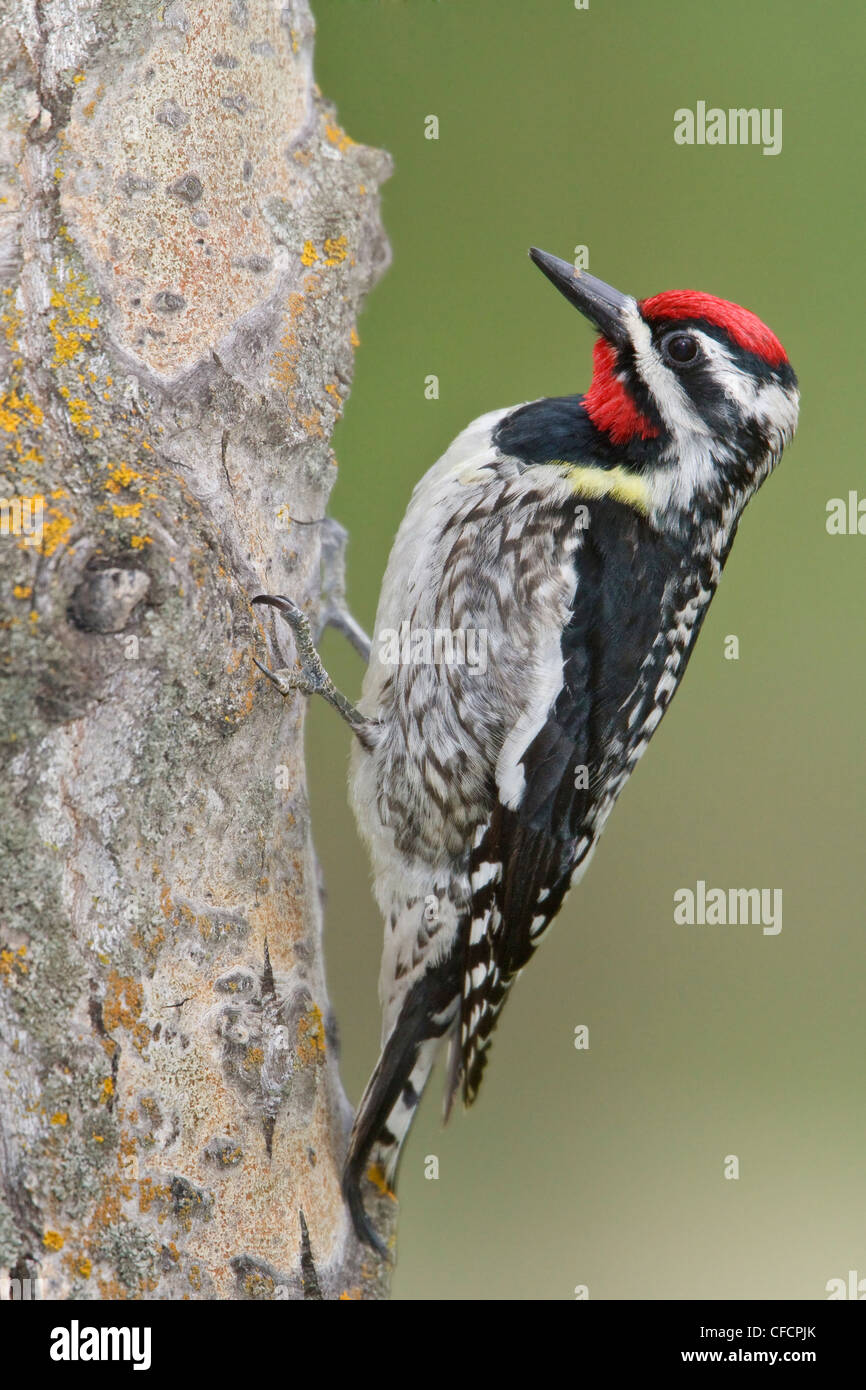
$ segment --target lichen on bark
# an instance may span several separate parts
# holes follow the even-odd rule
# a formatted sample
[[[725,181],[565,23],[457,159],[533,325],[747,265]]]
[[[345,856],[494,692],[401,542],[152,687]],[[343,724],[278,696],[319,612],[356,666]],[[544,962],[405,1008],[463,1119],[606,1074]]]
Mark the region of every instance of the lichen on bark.
[[[339,1166],[351,1115],[338,1078],[336,1032],[323,977],[320,910],[304,780],[301,699],[280,703],[250,662],[264,631],[248,600],[257,591],[288,592],[310,610],[318,602],[320,525],[331,488],[336,471],[329,440],[351,381],[358,309],[389,256],[377,200],[388,156],[353,143],[312,81],[313,24],[305,0],[189,0],[173,3],[12,0],[3,23],[0,111],[0,437],[3,447],[0,553],[0,748],[3,758],[0,947],[0,1272],[43,1280],[44,1296],[86,1298],[378,1297],[386,1290],[386,1273],[353,1239],[339,1195]]]

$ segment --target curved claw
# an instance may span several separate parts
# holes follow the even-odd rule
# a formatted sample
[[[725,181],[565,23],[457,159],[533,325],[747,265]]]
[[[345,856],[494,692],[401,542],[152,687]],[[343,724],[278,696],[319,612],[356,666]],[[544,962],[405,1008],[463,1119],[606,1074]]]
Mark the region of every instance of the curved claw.
[[[293,600],[281,595],[258,594],[251,599],[251,603],[272,606],[288,613],[297,614],[300,610]]]
[[[258,594],[250,602],[274,607],[282,614],[292,629],[301,670],[298,674],[269,671],[256,660],[255,664],[269,677],[283,696],[294,690],[306,695],[319,694],[341,714],[365,747],[370,747],[369,722],[336,688],[325,670],[313,641],[309,621],[303,611],[293,600],[281,595]]]

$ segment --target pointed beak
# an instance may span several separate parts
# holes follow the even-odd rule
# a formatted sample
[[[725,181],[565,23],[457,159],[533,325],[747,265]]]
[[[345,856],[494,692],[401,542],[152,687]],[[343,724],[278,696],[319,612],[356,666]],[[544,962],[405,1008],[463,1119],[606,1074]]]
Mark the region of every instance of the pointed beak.
[[[635,310],[635,301],[586,271],[577,269],[570,263],[535,248],[529,249],[531,259],[564,296],[614,345],[625,346],[629,339],[624,316],[627,310]]]

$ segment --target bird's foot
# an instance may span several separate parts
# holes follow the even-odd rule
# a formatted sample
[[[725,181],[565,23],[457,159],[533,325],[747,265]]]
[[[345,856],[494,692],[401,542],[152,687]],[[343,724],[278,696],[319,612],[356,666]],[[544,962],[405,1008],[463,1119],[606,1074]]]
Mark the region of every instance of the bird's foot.
[[[319,695],[332,705],[350,726],[363,744],[369,746],[373,722],[361,714],[337,688],[326,671],[315,646],[308,618],[294,601],[283,596],[257,595],[251,602],[274,607],[279,611],[292,629],[301,669],[295,672],[289,668],[269,669],[253,657],[256,665],[284,697],[296,692],[306,695]]]

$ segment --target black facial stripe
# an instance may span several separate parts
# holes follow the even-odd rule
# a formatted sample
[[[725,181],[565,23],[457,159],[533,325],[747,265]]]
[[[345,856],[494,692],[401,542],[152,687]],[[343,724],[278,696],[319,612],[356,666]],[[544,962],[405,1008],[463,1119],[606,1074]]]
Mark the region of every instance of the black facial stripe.
[[[796,376],[789,363],[785,362],[772,366],[758,354],[752,352],[734,341],[725,329],[703,318],[688,319],[656,319],[650,323],[653,345],[660,352],[662,340],[672,332],[682,332],[699,331],[717,342],[730,354],[732,359],[743,371],[761,381],[775,381],[787,390],[797,385]],[[683,369],[683,382],[693,367],[688,363]]]
[[[753,459],[767,451],[772,439],[772,430],[752,420],[743,420],[736,402],[725,395],[708,360],[703,355],[679,367],[664,358],[661,342],[672,333],[701,332],[719,344],[729,355],[733,364],[760,385],[774,383],[787,390],[796,388],[795,374],[787,361],[772,367],[759,355],[744,348],[733,340],[725,329],[702,318],[654,320],[651,324],[653,346],[677,381],[693,407],[716,437],[737,457]]]

